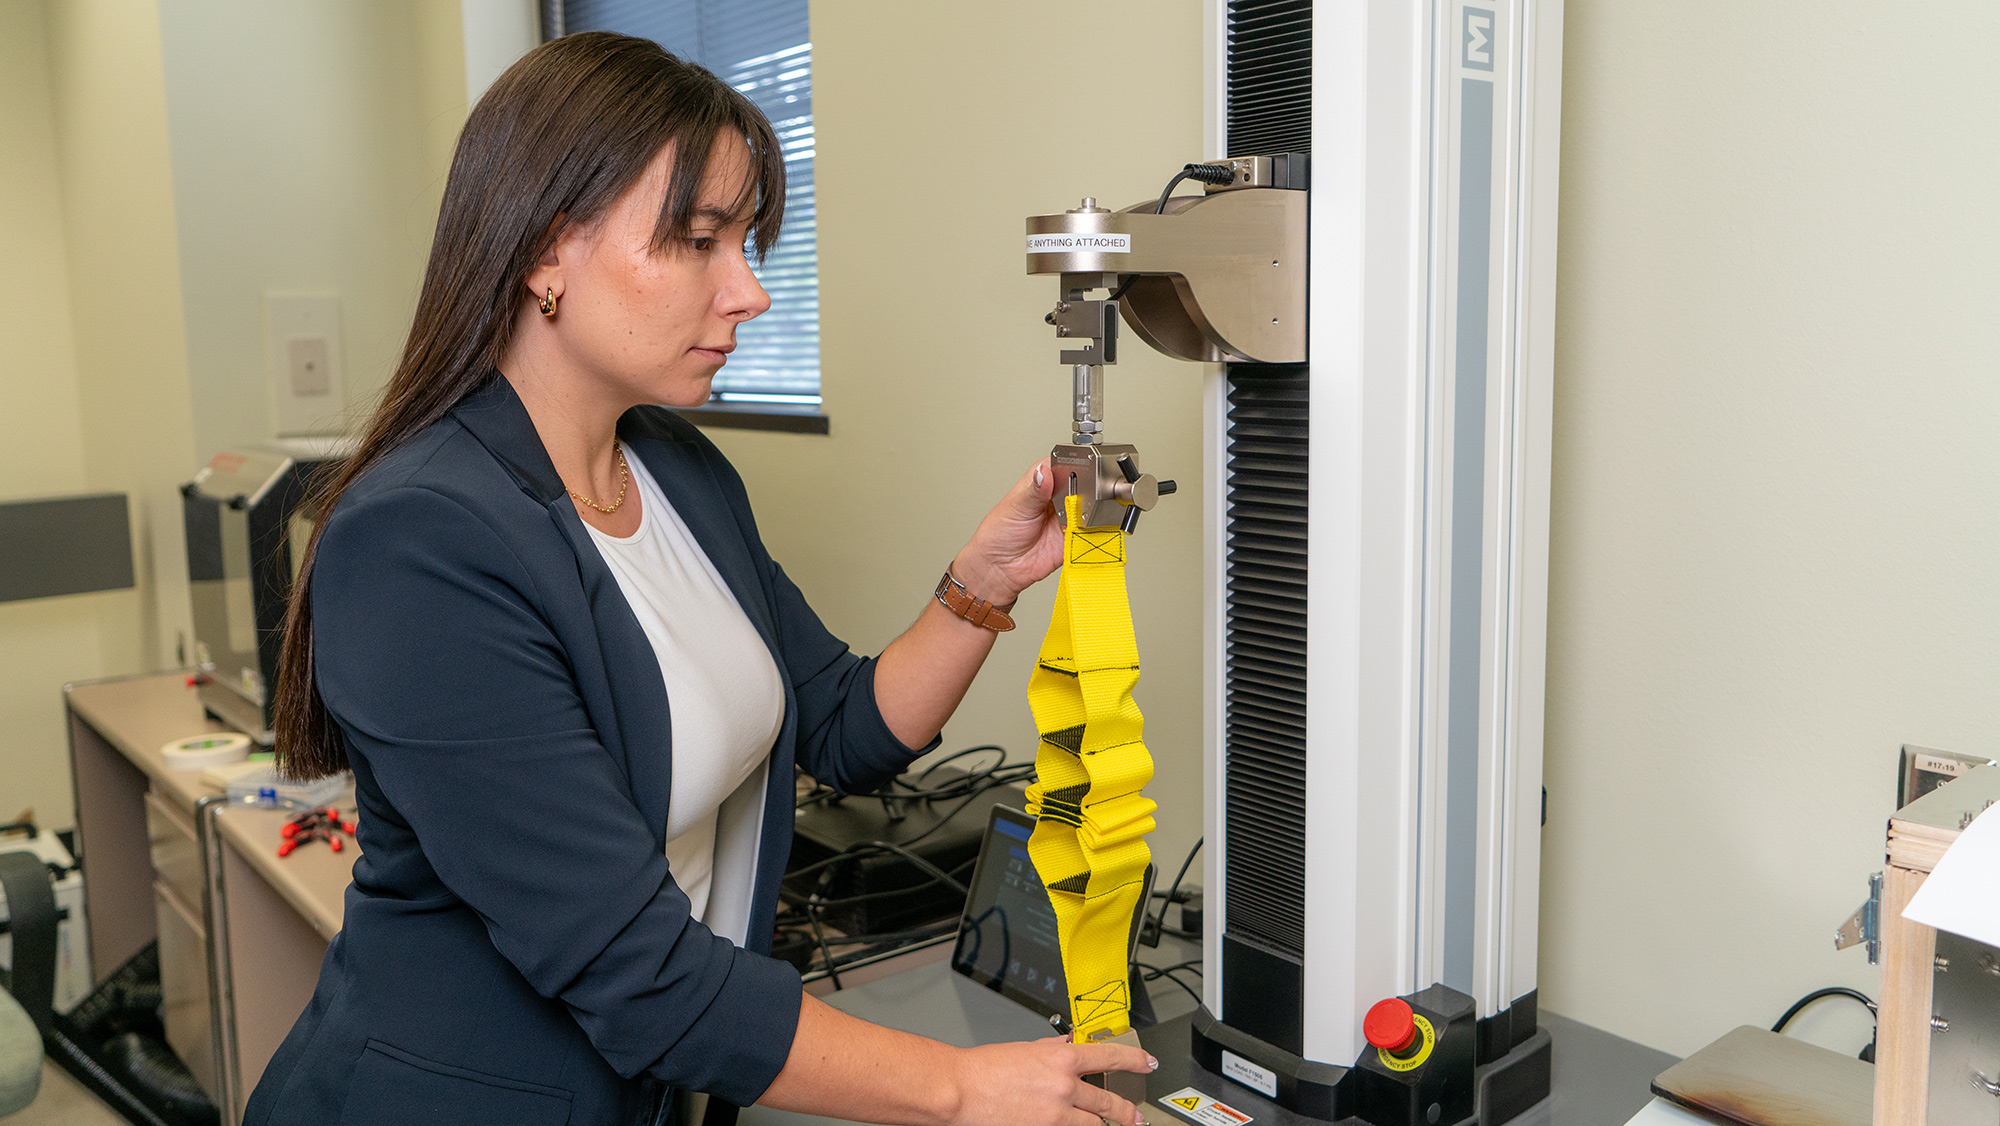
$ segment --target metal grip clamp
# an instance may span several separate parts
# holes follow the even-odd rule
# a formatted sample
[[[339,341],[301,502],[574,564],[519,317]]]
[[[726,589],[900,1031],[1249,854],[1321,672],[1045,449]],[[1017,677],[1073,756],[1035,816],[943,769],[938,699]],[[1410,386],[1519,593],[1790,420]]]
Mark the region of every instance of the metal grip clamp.
[[[1103,444],[1103,366],[1116,362],[1121,318],[1153,348],[1176,358],[1207,362],[1295,363],[1305,360],[1305,243],[1308,159],[1303,153],[1233,158],[1187,166],[1161,197],[1113,212],[1086,196],[1077,209],[1027,219],[1027,272],[1060,277],[1060,299],[1045,319],[1064,346],[1059,359],[1073,369],[1072,444],[1055,446],[1051,455],[1061,490],[1081,497],[1085,526],[1135,528],[1139,516],[1176,487],[1140,471],[1135,447]],[[1175,184],[1190,177],[1204,185],[1201,197],[1170,197]]]
[[[1128,534],[1134,532],[1140,512],[1150,511],[1162,496],[1174,494],[1178,485],[1172,480],[1160,480],[1139,470],[1135,446],[1090,443],[1055,446],[1051,455],[1060,496],[1079,495],[1085,528],[1119,526]]]

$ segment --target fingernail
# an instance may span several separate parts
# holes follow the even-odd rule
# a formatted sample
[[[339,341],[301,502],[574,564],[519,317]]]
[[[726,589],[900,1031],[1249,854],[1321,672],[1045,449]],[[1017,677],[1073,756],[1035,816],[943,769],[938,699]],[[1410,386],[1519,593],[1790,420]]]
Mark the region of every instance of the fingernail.
[[[1033,478],[1035,484],[1038,489],[1043,486],[1044,478],[1043,469],[1038,465],[1034,470]]]
[[[1149,1054],[1147,1057],[1150,1071],[1156,1071],[1159,1066],[1159,1061],[1154,1057]]]
[[[1137,1126],[1150,1126],[1147,1118],[1141,1113],[1135,1112]]]

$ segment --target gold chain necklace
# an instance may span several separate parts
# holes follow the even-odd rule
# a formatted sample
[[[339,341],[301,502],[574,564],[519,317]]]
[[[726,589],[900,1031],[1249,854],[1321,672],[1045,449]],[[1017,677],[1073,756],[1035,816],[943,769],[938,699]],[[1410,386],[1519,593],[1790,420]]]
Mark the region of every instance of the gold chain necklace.
[[[617,498],[608,506],[600,504],[572,489],[567,490],[569,495],[579,502],[604,514],[615,514],[622,506],[626,499],[630,481],[628,468],[621,446],[614,445],[614,452],[620,472],[621,482]]]

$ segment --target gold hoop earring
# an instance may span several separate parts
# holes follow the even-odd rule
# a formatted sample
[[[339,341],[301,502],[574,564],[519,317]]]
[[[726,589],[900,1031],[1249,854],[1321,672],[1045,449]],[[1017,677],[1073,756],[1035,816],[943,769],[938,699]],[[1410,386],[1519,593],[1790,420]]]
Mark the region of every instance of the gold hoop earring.
[[[547,291],[545,296],[539,302],[540,312],[546,317],[553,318],[556,313],[556,305],[557,299],[551,286]]]

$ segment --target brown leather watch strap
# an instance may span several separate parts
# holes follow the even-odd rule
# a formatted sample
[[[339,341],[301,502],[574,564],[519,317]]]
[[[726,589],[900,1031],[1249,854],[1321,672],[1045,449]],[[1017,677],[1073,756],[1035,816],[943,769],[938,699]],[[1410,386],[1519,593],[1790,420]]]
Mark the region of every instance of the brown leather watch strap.
[[[1012,631],[1016,625],[1004,610],[990,602],[977,598],[946,569],[935,591],[937,600],[956,615],[978,626],[998,632]]]

